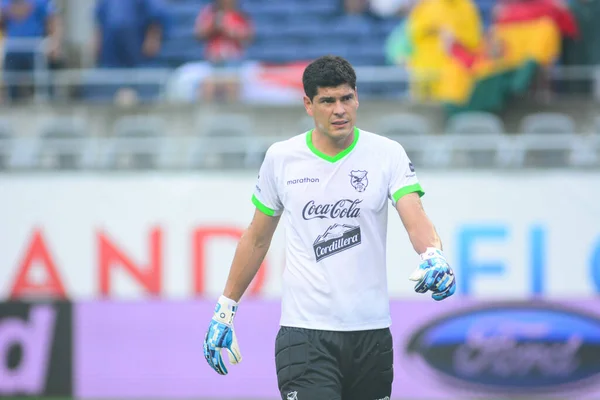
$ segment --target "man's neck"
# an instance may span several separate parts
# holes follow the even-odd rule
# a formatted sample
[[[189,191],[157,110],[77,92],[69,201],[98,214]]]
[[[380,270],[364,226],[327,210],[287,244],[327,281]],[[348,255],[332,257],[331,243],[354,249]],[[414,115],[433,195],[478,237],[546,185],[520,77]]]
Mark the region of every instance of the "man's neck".
[[[316,129],[314,129],[312,135],[312,143],[315,148],[320,152],[329,156],[333,157],[348,148],[353,143],[355,136],[355,131],[353,130],[350,135],[345,138],[339,140],[335,140],[321,133]]]

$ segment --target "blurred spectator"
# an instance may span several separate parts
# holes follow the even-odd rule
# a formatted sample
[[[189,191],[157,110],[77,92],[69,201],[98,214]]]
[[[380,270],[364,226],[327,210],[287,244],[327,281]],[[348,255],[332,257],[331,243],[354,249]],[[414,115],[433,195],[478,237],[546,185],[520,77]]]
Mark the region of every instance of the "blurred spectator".
[[[442,76],[438,101],[442,101],[450,113],[466,111],[484,111],[501,112],[514,96],[520,96],[538,85],[536,95],[545,97],[549,95],[547,74],[550,67],[555,64],[560,54],[561,36],[577,37],[579,33],[576,22],[568,9],[558,0],[502,0],[495,9],[493,22],[477,49],[468,49],[452,36],[445,36],[444,43],[450,57],[449,63],[442,68]]]
[[[600,0],[572,0],[569,5],[580,31],[580,38],[563,37],[563,51],[561,61],[563,65],[577,67],[592,67],[600,65]],[[571,77],[560,87],[568,93],[583,94],[591,94],[594,89],[594,78],[582,72],[581,77]]]
[[[205,59],[211,63],[216,73],[210,79],[206,79],[202,89],[202,97],[207,101],[212,101],[222,91],[228,101],[233,101],[237,99],[239,94],[239,88],[237,73],[244,58],[244,51],[246,46],[253,37],[253,27],[249,17],[239,10],[235,0],[214,0],[212,4],[207,5],[198,15],[195,24],[195,34],[198,39],[206,41]]]
[[[386,61],[388,64],[405,67],[410,58],[413,54],[414,48],[409,36],[408,29],[408,25],[406,20],[402,20],[389,34],[385,42],[385,51]]]
[[[471,51],[478,47],[482,38],[482,22],[477,8],[472,0],[422,0],[414,6],[409,15],[406,28],[409,39],[412,44],[412,52],[408,62],[408,66],[414,79],[412,89],[414,96],[421,100],[435,99],[439,98],[441,68],[449,62],[450,56],[445,49],[445,43],[449,36]]]
[[[57,11],[53,0],[2,0],[0,22],[3,28],[5,39],[4,71],[9,72],[30,73],[13,80],[9,78],[7,85],[8,93],[11,100],[15,100],[30,96],[32,92],[33,74],[34,67],[43,68],[48,67],[52,69],[60,67],[63,62],[62,38],[63,34],[62,23]]]
[[[391,17],[404,15],[408,13],[412,7],[417,2],[414,0],[370,0],[369,8],[371,13],[378,17],[383,18],[387,18]]]
[[[345,13],[351,15],[357,15],[365,13],[368,9],[369,4],[369,0],[344,0],[343,3]]]
[[[99,0],[96,6],[96,23],[97,27],[95,41],[95,48],[99,68],[133,68],[153,65],[153,61],[161,49],[163,37],[167,24],[167,12],[162,0]]]
[[[542,100],[549,100],[551,93],[551,85],[550,70],[559,59],[561,52],[561,42],[563,36],[575,38],[579,37],[579,29],[573,15],[562,0],[500,0],[494,8],[493,24],[494,28],[494,34],[503,44],[509,50],[506,57],[507,61],[520,63],[534,61],[536,70],[532,72],[532,79],[528,85],[533,94],[537,96]]]

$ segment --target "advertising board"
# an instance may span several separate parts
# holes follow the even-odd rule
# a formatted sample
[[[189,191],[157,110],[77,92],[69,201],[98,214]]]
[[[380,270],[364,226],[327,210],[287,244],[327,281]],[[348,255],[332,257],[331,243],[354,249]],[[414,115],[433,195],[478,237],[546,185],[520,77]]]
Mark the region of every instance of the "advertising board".
[[[37,303],[15,301],[0,303],[0,397],[9,396],[69,396],[72,391],[72,335],[71,305],[65,302]]]
[[[250,198],[257,177],[253,174],[83,174],[68,175],[7,175],[0,177],[0,239],[0,298],[25,298],[30,295],[46,295],[74,300],[103,298],[120,299],[217,297],[222,290],[237,241],[248,224],[254,211]],[[442,239],[446,254],[457,275],[459,293],[468,297],[522,299],[541,296],[556,298],[595,296],[600,290],[600,173],[538,172],[423,172],[419,175],[426,193],[423,202]],[[390,206],[388,237],[388,273],[390,294],[395,298],[415,298],[409,276],[419,260],[395,211]],[[281,273],[285,264],[284,246],[285,228],[282,224],[277,231],[265,261],[249,292],[264,298],[278,298],[281,292]]]
[[[585,400],[600,398],[600,312],[596,301],[520,302],[477,301],[458,297],[441,302],[396,300],[391,304],[395,365],[395,374],[392,398],[403,399],[442,400],[495,399],[505,396],[532,399],[568,398]],[[213,302],[199,301],[91,302],[77,305],[75,316],[75,396],[84,399],[172,398],[277,399],[278,395],[274,356],[274,343],[278,328],[280,307],[278,300],[250,300],[242,304],[235,320],[235,328],[243,358],[240,364],[232,366],[226,361],[229,371],[227,376],[219,376],[207,365],[202,352],[203,338],[213,310]]]

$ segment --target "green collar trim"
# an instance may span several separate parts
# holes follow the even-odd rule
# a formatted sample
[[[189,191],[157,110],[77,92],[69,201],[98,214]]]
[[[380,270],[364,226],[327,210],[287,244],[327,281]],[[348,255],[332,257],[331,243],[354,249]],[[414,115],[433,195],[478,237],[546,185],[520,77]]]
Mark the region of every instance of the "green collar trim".
[[[343,150],[335,156],[330,156],[320,151],[313,145],[312,140],[312,135],[313,131],[312,129],[307,133],[306,138],[306,143],[311,152],[320,158],[324,160],[329,162],[334,163],[338,161],[343,158],[353,150],[357,143],[359,139],[360,134],[360,130],[356,127],[354,127],[354,139],[350,146]]]

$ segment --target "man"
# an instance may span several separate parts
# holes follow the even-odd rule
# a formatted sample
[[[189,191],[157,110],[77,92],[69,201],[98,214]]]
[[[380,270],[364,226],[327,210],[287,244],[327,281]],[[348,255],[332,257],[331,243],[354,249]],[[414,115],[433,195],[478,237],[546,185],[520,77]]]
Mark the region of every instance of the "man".
[[[36,58],[46,64],[52,69],[58,69],[62,64],[64,56],[62,46],[63,28],[61,18],[53,0],[0,0],[0,24],[3,28],[5,39],[4,70],[11,73],[30,73],[7,81],[8,96],[12,100],[20,100],[29,97],[33,91],[33,73],[36,66]],[[40,50],[40,42],[46,38],[44,57],[40,58],[36,53]]]
[[[168,11],[162,0],[99,0],[95,7],[95,17],[96,29],[94,43],[98,67],[103,68],[137,68],[151,65],[160,51],[168,22]]]
[[[410,278],[416,282],[415,290],[420,293],[431,291],[434,299],[441,300],[453,294],[455,289],[454,275],[441,251],[441,241],[419,202],[423,192],[410,161],[401,145],[392,140],[355,128],[358,101],[355,73],[351,65],[340,57],[326,56],[316,60],[305,69],[303,77],[305,108],[316,124],[312,131],[272,145],[266,154],[252,199],[256,209],[252,222],[238,244],[224,291],[218,302],[205,339],[204,352],[209,365],[221,374],[228,374],[219,351],[227,348],[232,364],[242,361],[233,328],[233,321],[240,299],[255,275],[269,247],[272,236],[282,215],[287,224],[286,268],[283,277],[282,316],[275,346],[278,385],[283,399],[331,400],[338,399],[376,400],[390,397],[393,377],[393,356],[386,274],[386,243],[388,198],[397,210],[413,245],[423,261]]]
[[[236,72],[244,59],[245,49],[254,36],[254,30],[251,18],[239,9],[235,0],[214,0],[213,2],[205,6],[198,15],[195,22],[194,32],[197,39],[206,43],[204,57],[216,70],[217,74],[205,80],[202,90],[202,96],[205,101],[213,101],[218,92],[223,92],[228,101],[234,101],[238,99],[239,91],[239,84]]]

